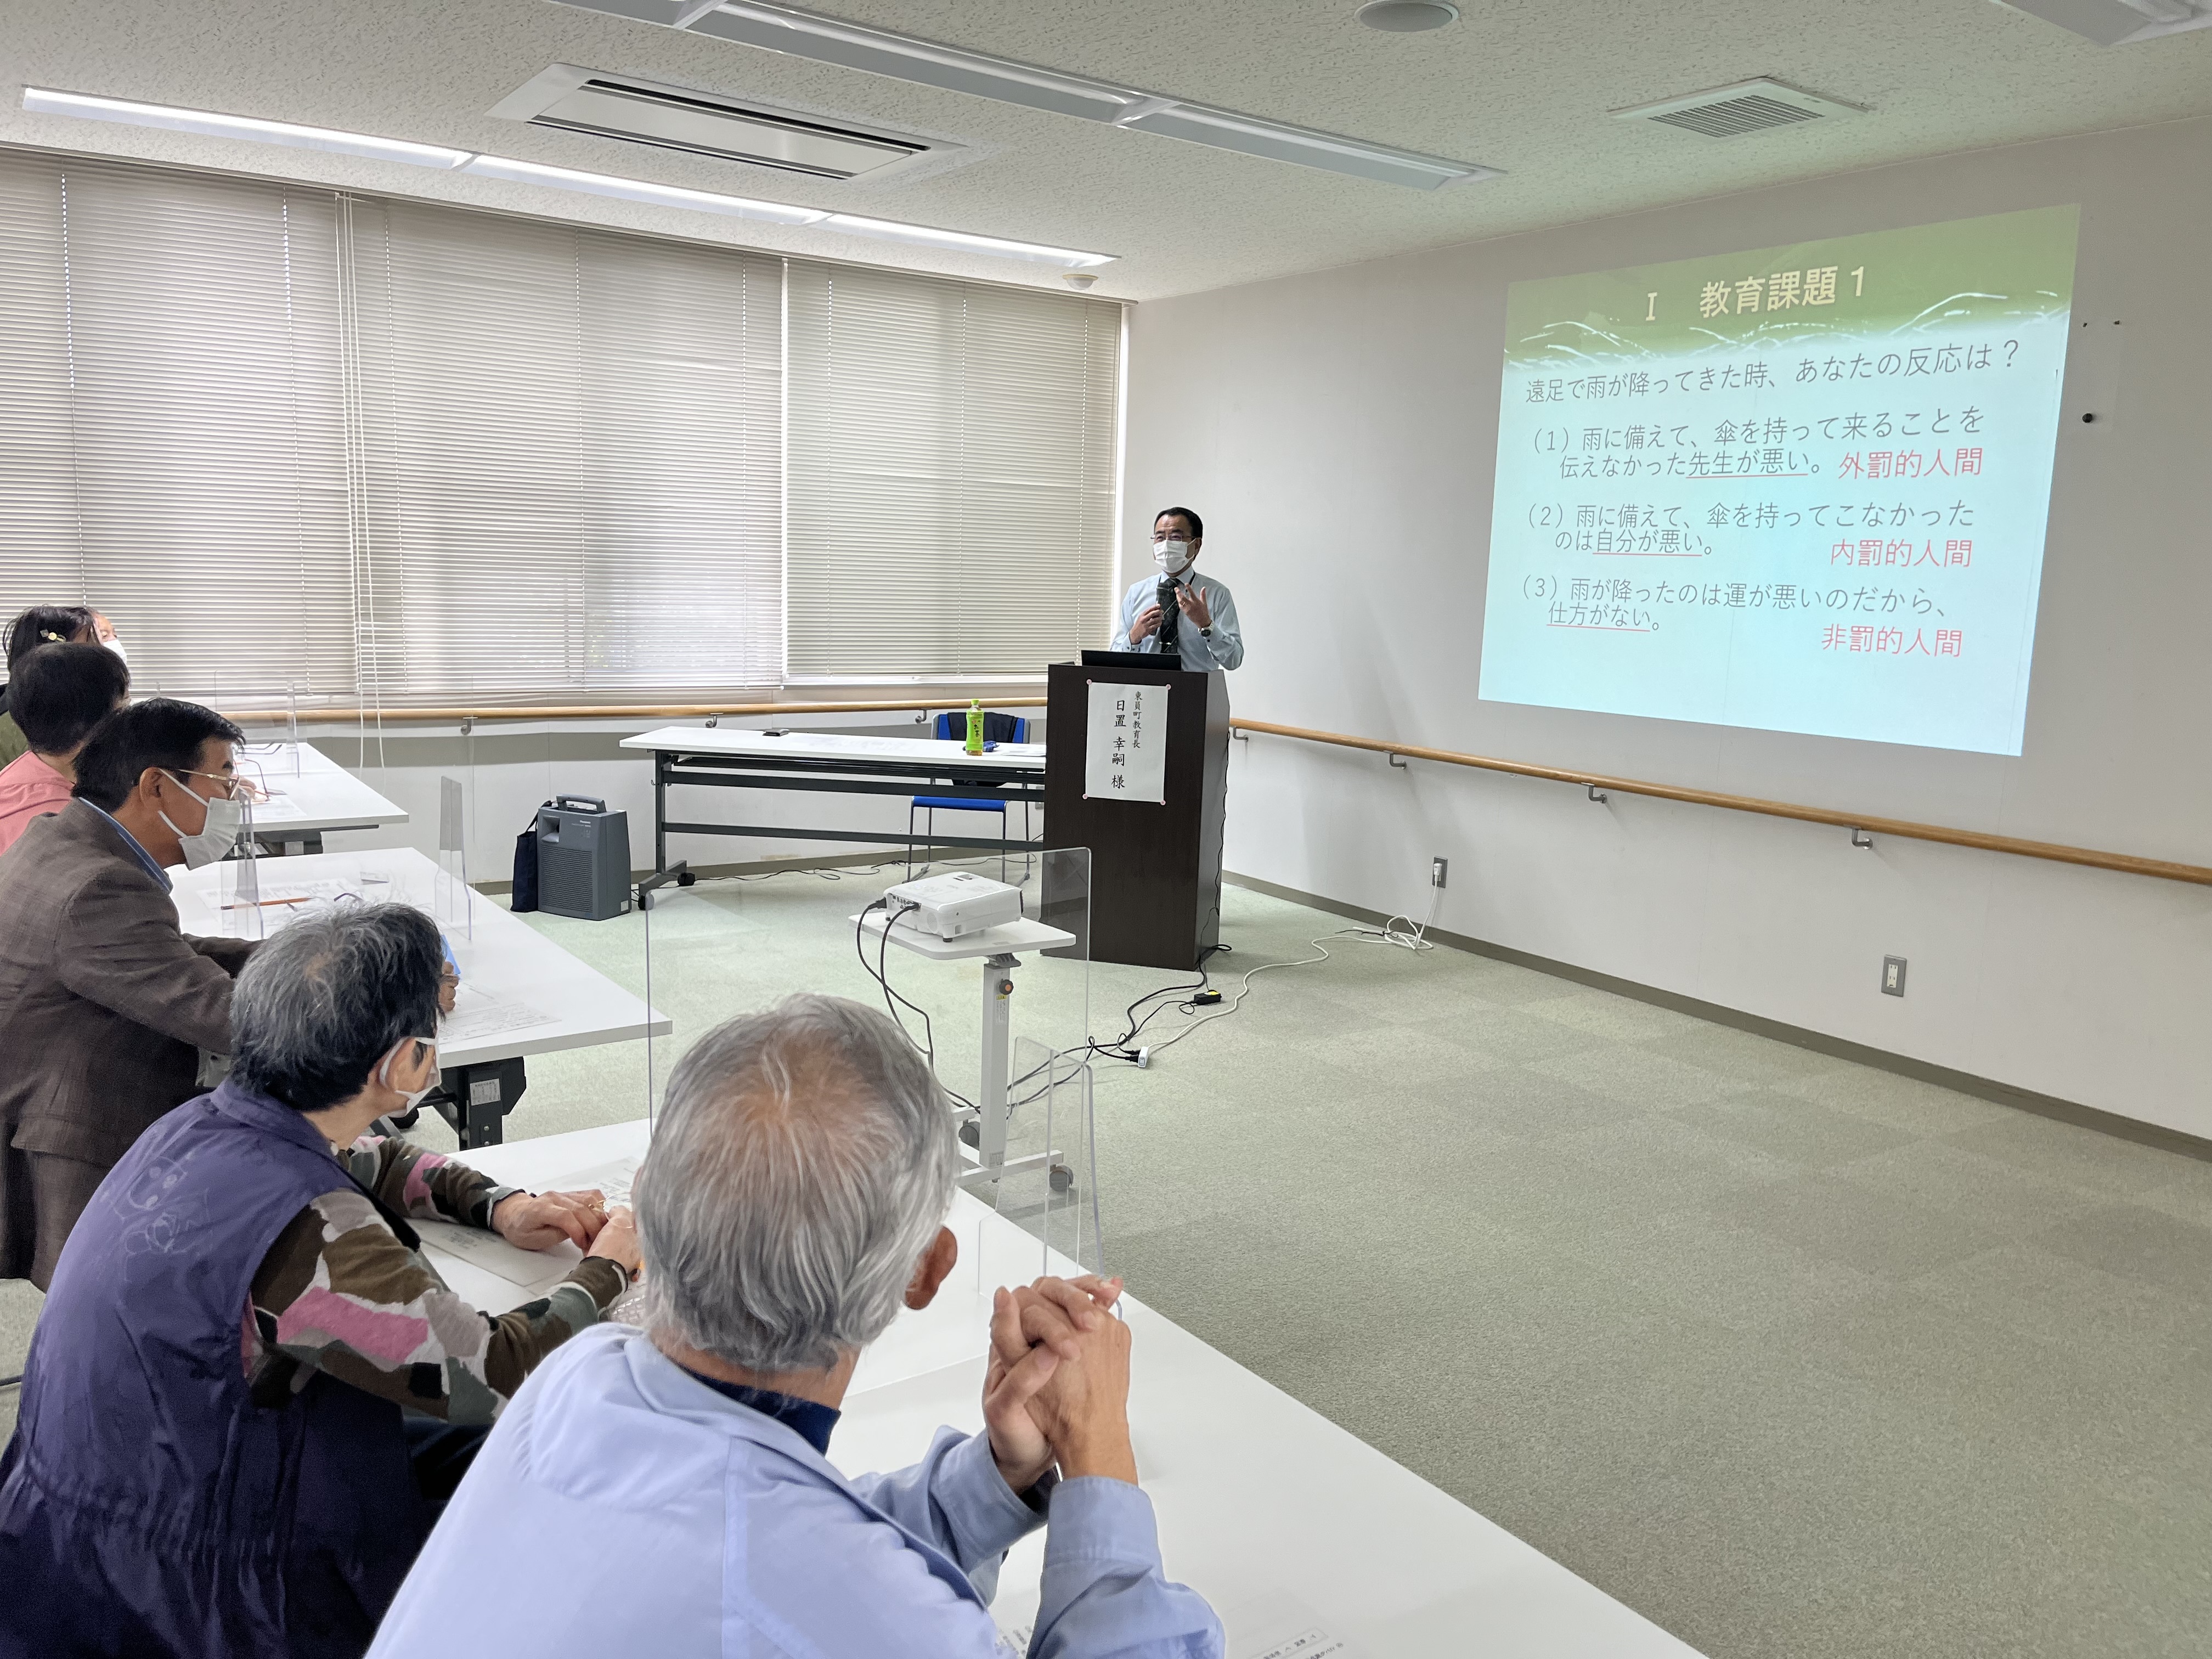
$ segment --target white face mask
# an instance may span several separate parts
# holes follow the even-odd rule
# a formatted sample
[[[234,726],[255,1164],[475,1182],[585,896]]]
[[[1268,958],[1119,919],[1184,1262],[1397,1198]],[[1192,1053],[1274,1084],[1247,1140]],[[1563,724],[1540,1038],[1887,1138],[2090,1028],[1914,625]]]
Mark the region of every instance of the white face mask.
[[[128,662],[127,653],[123,642],[118,639],[112,638],[101,642],[105,647],[112,652],[123,660],[127,667]]]
[[[203,798],[179,781],[180,786],[207,808],[203,830],[196,834],[186,835],[165,812],[159,814],[161,822],[178,836],[187,869],[197,869],[224,859],[237,842],[242,822],[241,808],[237,801],[221,796],[210,799]]]
[[[1164,573],[1172,575],[1178,574],[1187,568],[1191,562],[1190,544],[1186,541],[1171,539],[1157,541],[1153,544],[1155,562]]]
[[[391,1081],[391,1070],[398,1054],[398,1049],[387,1054],[380,1064],[377,1074],[377,1080],[380,1085],[392,1090],[404,1099],[406,1109],[413,1109],[438,1085],[440,1073],[434,1063],[434,1040],[430,1038],[406,1039],[410,1042],[419,1042],[432,1048],[433,1065],[429,1082],[419,1089],[410,1091],[398,1089]]]

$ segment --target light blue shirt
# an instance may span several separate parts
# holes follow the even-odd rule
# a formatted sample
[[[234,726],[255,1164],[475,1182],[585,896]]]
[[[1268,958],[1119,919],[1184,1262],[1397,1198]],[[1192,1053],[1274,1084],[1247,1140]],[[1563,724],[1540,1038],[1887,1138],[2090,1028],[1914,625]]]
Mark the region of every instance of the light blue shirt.
[[[1211,619],[1212,639],[1206,637],[1187,615],[1178,617],[1178,639],[1182,664],[1186,669],[1204,670],[1212,666],[1232,671],[1241,664],[1244,653],[1235,605],[1228,587],[1214,578],[1188,570],[1176,580],[1194,586],[1205,600]],[[1118,651],[1158,651],[1156,637],[1132,644],[1128,635],[1137,616],[1157,599],[1158,574],[1142,579],[1127,589],[1121,605],[1117,629],[1110,648]]]
[[[602,1323],[565,1343],[526,1382],[493,1430],[403,1585],[370,1653],[393,1656],[636,1653],[665,1659],[715,1655],[738,1659],[992,1659],[999,1642],[986,1602],[1006,1549],[1047,1519],[1006,1486],[984,1437],[939,1429],[923,1461],[901,1472],[847,1480],[794,1430],[692,1379],[633,1328]],[[1164,1578],[1150,1499],[1138,1487],[1101,1476],[1054,1485],[1032,1656],[1221,1659],[1222,1627],[1200,1596]]]

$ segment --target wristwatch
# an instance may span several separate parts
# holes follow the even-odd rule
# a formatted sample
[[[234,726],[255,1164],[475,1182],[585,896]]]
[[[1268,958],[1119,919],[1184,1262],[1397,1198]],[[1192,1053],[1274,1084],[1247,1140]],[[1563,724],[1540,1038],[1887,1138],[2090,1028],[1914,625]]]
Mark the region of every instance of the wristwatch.
[[[1212,634],[1212,630],[1210,625],[1200,630],[1202,638],[1211,639]]]

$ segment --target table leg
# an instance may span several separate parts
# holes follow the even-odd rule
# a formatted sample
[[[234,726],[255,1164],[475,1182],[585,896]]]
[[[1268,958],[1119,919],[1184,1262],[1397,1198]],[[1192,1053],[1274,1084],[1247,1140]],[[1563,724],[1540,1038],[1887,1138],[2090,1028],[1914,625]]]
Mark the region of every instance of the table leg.
[[[985,959],[982,975],[982,1056],[978,1097],[980,1166],[985,1170],[994,1170],[1006,1163],[1009,1059],[1010,1000],[1014,986],[1011,975],[1018,961],[1012,953],[1000,953]]]
[[[654,756],[655,860],[653,867],[656,872],[667,869],[665,838],[666,833],[665,793],[668,757],[665,751],[655,750]]]
[[[470,1065],[445,1067],[438,1087],[427,1099],[455,1131],[460,1149],[466,1151],[502,1143],[504,1117],[524,1094],[527,1085],[524,1057],[516,1056]]]

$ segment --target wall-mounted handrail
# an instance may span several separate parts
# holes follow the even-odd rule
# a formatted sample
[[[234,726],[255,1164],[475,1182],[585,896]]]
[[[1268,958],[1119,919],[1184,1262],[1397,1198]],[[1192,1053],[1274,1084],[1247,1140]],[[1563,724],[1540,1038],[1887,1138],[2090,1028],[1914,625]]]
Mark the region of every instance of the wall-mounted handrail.
[[[394,707],[380,709],[317,708],[296,710],[301,724],[372,722],[398,724],[605,719],[679,719],[737,715],[925,711],[968,708],[973,697],[916,697],[886,702],[732,702],[686,704],[448,707]],[[286,708],[231,711],[228,717],[241,724],[281,723],[291,720],[294,711]],[[980,700],[990,709],[1046,706],[1046,698],[1036,696],[1001,698],[985,696]]]
[[[1818,807],[1589,773],[1250,720],[1231,719],[1232,728],[1333,745],[1562,782],[1590,790],[1595,799],[1607,793],[1618,792],[1843,828],[1871,836],[1887,836],[1971,848],[2190,884],[2212,885],[2212,868],[1913,822],[1842,812]]]
[[[1980,849],[2195,884],[2212,885],[2212,868],[1909,821],[1846,813],[1824,808],[1573,770],[1240,718],[1230,722],[1236,732],[1258,732],[1407,758],[1558,781],[1588,789],[1594,801],[1617,792],[1847,829],[1857,836],[1882,835]],[[724,716],[901,712],[966,708],[969,697],[924,697],[888,701],[672,704],[404,708],[375,710],[322,708],[299,711],[302,721],[318,723],[381,720],[389,724],[608,719],[680,719]],[[291,711],[260,709],[238,712],[230,716],[244,724],[286,720]],[[1046,698],[1033,696],[981,699],[991,708],[1044,708]]]

